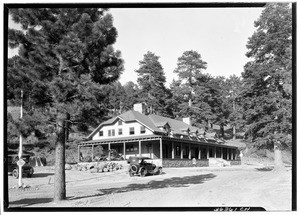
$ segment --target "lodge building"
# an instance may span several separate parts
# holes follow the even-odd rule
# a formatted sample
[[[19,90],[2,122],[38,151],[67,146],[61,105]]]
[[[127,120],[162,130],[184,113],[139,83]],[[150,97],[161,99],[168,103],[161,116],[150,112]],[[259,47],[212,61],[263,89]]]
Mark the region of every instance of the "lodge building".
[[[130,156],[144,156],[161,160],[163,167],[203,166],[209,166],[212,159],[217,159],[226,161],[231,165],[241,164],[238,156],[239,152],[237,147],[224,144],[223,142],[215,139],[206,138],[204,134],[204,130],[190,125],[189,118],[184,118],[183,121],[173,119],[153,114],[145,115],[145,109],[144,104],[134,104],[134,110],[128,111],[102,123],[87,137],[87,140],[78,144],[78,159],[80,159],[82,149],[88,147],[91,149],[92,158],[94,158],[94,152],[95,148],[100,146],[107,150],[114,149],[126,159]]]

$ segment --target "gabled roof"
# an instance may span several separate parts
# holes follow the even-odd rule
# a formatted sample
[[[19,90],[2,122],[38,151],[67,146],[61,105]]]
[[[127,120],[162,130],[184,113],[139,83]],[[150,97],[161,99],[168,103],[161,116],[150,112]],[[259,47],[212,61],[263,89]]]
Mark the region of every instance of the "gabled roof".
[[[109,125],[113,124],[116,120],[121,120],[125,122],[129,122],[136,121],[140,123],[146,127],[150,130],[155,133],[166,133],[160,129],[158,128],[165,125],[168,124],[173,133],[182,135],[186,135],[187,134],[183,132],[187,130],[188,130],[192,132],[196,132],[198,129],[198,133],[204,132],[203,129],[198,128],[187,124],[182,121],[177,120],[157,115],[154,114],[148,115],[141,114],[140,112],[132,110],[130,110],[118,116],[108,120],[100,124],[87,138],[91,138],[95,133],[99,131],[101,127],[105,125]]]
[[[116,117],[114,117],[100,124],[88,137],[89,138],[91,138],[94,134],[98,132],[102,126],[106,125],[110,125],[114,123],[116,120],[120,119],[125,122],[129,122],[136,121],[140,123],[149,129],[153,132],[157,132],[161,133],[162,131],[154,125],[152,121],[145,115],[133,110],[130,110]]]

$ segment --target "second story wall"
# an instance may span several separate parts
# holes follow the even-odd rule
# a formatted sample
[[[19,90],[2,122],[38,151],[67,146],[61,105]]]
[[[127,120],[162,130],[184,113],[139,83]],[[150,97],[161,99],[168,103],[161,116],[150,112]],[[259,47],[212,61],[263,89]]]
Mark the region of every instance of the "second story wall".
[[[119,121],[117,120],[114,124],[108,125],[103,125],[99,131],[91,138],[94,140],[105,139],[112,138],[127,137],[145,135],[153,134],[153,132],[149,130],[149,129],[138,122],[124,122],[120,120]]]

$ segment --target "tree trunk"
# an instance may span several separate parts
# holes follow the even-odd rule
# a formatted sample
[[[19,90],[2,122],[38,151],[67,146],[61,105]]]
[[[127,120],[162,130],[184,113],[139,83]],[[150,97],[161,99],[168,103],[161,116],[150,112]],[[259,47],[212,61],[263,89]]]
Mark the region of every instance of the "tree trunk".
[[[284,169],[284,165],[282,159],[282,153],[280,147],[280,141],[275,141],[274,144],[274,170],[276,171]]]
[[[66,198],[65,174],[65,133],[66,135],[65,128],[67,115],[63,114],[59,114],[57,120],[57,139],[55,149],[55,170],[54,191],[54,200],[55,202],[60,201]]]
[[[65,144],[69,139],[69,135],[70,131],[69,133],[70,123],[70,114],[68,113],[66,113],[66,120],[68,121],[65,121]]]

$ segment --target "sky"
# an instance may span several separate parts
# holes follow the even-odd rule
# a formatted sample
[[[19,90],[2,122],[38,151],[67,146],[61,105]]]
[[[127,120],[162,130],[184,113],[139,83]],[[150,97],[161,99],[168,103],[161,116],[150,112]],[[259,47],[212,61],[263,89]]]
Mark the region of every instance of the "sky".
[[[144,56],[149,50],[157,55],[166,75],[167,87],[177,76],[173,72],[177,65],[177,59],[186,51],[193,50],[198,52],[207,64],[207,69],[202,72],[208,73],[215,77],[220,76],[228,77],[233,74],[240,76],[243,71],[244,65],[250,60],[245,55],[247,51],[246,45],[249,37],[255,32],[254,21],[258,19],[263,9],[264,8],[146,8],[113,8],[108,11],[113,15],[114,21],[114,25],[119,33],[114,48],[121,51],[124,62],[124,70],[119,80],[123,86],[128,80],[137,83],[137,74],[135,70],[139,69],[139,61],[143,60]],[[10,50],[8,54],[10,57],[18,52],[15,50]]]
[[[143,9],[115,8],[109,10],[114,18],[114,25],[117,29],[118,33],[118,37],[114,47],[121,51],[125,69],[119,81],[123,84],[129,81],[136,82],[137,74],[135,70],[139,69],[139,62],[149,50],[157,55],[166,75],[167,81],[167,87],[177,76],[173,72],[177,65],[177,60],[185,51],[192,50],[197,51],[201,56],[203,60],[207,62],[207,68],[203,73],[208,73],[215,77],[220,76],[228,77],[233,74],[240,76],[243,71],[244,65],[250,60],[245,55],[247,51],[246,45],[249,37],[255,32],[254,21],[258,19],[263,9],[264,8],[153,8]]]

